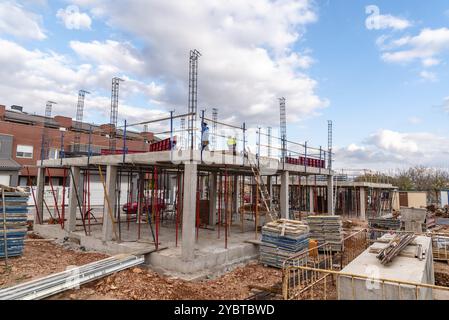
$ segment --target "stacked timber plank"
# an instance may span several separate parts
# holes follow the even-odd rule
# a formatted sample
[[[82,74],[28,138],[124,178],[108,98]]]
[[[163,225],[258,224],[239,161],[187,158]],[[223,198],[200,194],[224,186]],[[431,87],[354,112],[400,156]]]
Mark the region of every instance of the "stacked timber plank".
[[[380,238],[385,233],[380,230],[390,231],[394,231],[402,229],[401,228],[401,221],[393,216],[392,214],[388,214],[390,215],[385,215],[381,217],[368,219],[368,224],[370,229],[378,229],[376,230],[370,230],[370,239],[373,240]]]
[[[318,246],[322,245],[326,243],[330,245],[333,251],[342,251],[343,235],[341,216],[335,216],[315,215],[313,216],[308,216],[307,220],[310,230],[310,238],[315,240],[318,242]]]
[[[279,220],[267,223],[262,229],[262,243],[260,247],[260,261],[262,264],[278,268],[281,268],[284,260],[292,256],[308,249],[309,245],[309,227],[300,221],[281,219]]]
[[[27,215],[28,211],[27,207],[27,203],[29,195],[20,190],[20,189],[8,187],[0,185],[0,258],[19,256],[23,254],[24,239],[27,232]],[[5,203],[3,203],[3,198],[5,199]],[[4,193],[4,198],[2,194],[2,193]]]

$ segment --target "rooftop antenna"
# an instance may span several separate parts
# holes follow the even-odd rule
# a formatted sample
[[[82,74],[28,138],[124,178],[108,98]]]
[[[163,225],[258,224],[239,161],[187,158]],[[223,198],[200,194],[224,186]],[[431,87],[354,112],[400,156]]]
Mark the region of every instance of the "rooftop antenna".
[[[271,157],[271,153],[272,139],[272,127],[268,127],[267,130],[268,149],[267,156],[270,157]]]
[[[185,141],[186,131],[185,133],[186,127],[186,121],[185,117],[183,117],[180,119],[181,133],[181,149],[185,147],[186,145]]]
[[[189,66],[189,94],[188,109],[188,113],[192,113],[188,119],[188,127],[190,134],[190,146],[193,151],[195,145],[195,141],[194,126],[197,121],[197,98],[198,76],[198,61],[201,54],[198,50],[195,49],[190,51]]]
[[[48,131],[47,127],[50,122],[52,111],[52,106],[57,103],[53,101],[47,101],[45,111],[45,117],[43,125],[42,139],[41,146],[41,165],[43,165],[43,160],[45,160],[48,156],[49,146]]]
[[[115,77],[112,80],[111,104],[110,119],[110,129],[109,146],[109,150],[111,151],[115,151],[116,149],[116,133],[118,114],[119,92],[119,86],[120,82],[125,80]]]
[[[84,104],[85,96],[86,94],[90,94],[90,92],[83,90],[79,90],[77,107],[76,116],[75,130],[76,130],[75,134],[74,143],[74,150],[75,154],[80,152],[81,137],[82,122],[83,120]]]
[[[286,156],[287,150],[286,139],[287,141],[287,132],[286,111],[286,99],[283,97],[279,99],[280,103],[280,125],[281,145],[282,152],[281,155],[282,161],[284,161]]]

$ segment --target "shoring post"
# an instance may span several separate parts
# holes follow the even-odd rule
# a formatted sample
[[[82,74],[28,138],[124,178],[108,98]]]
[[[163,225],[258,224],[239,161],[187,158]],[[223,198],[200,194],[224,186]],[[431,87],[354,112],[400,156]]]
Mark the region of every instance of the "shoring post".
[[[242,151],[243,156],[242,159],[243,157],[243,162],[242,166],[246,165],[245,164],[245,156],[244,156],[246,152],[246,123],[244,122],[242,127],[243,137],[243,153]]]
[[[205,114],[205,110],[202,110],[201,113],[201,153],[200,151],[201,164],[203,161],[203,138],[204,132],[203,127]]]
[[[225,167],[225,185],[224,190],[225,208],[225,249],[227,249],[228,237],[228,211],[229,207],[228,198],[228,174],[227,167]]]
[[[170,160],[173,161],[173,151],[174,147],[173,142],[173,115],[174,111],[170,111]]]
[[[197,177],[197,181],[196,200],[196,240],[198,243],[199,237],[200,217],[200,204],[199,206],[200,200],[200,178],[198,174]]]
[[[30,187],[33,198],[33,199],[35,206],[36,214],[35,216],[39,219],[37,219],[38,224],[41,224],[41,220],[39,211],[39,207],[36,200],[35,193],[33,187],[31,178],[29,170],[29,168],[28,166],[26,167],[27,171],[28,179],[28,183]],[[43,215],[42,216],[43,218]]]
[[[62,225],[60,226],[63,227],[63,225],[61,222],[61,217],[58,205],[58,202],[55,194],[53,185],[52,181],[52,177],[50,173],[50,169],[48,167],[47,169],[47,173],[49,177],[49,183],[51,188],[52,194],[54,200],[55,210],[57,212],[58,218],[59,219],[58,223]]]
[[[175,228],[175,244],[176,248],[178,246],[179,228],[179,221],[180,203],[180,199],[181,195],[180,188],[180,175],[179,168],[178,166],[177,179],[177,190],[176,205],[176,209]]]
[[[218,196],[218,229],[217,227],[218,235],[218,239],[220,239],[221,222],[222,218],[221,212],[222,206],[222,174],[220,173],[218,177],[218,190],[217,188]]]
[[[64,229],[65,225],[65,200],[66,186],[67,168],[64,168],[63,173],[63,183],[62,200],[61,216],[62,222],[62,226]]]
[[[152,200],[155,204],[155,230],[156,236],[155,234],[156,240],[155,247],[157,251],[159,247],[159,198],[158,188],[159,184],[158,181],[159,177],[158,172],[158,168],[154,167],[154,179],[155,199]]]

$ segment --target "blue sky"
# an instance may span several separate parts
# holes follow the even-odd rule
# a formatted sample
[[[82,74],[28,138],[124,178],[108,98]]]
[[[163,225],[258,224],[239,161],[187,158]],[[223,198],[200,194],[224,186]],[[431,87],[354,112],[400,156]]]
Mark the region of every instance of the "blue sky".
[[[448,139],[449,93],[449,2],[441,0],[433,0],[432,5],[420,0],[370,1],[360,0],[340,1],[286,0],[221,1],[171,0],[125,1],[87,0],[59,1],[8,1],[0,2],[0,43],[3,48],[0,54],[1,76],[0,88],[1,104],[22,104],[28,112],[43,113],[46,100],[58,101],[53,113],[74,117],[77,91],[84,88],[92,93],[86,100],[86,120],[98,123],[109,122],[110,84],[113,75],[125,78],[121,93],[119,120],[140,121],[160,116],[173,109],[180,113],[187,110],[188,51],[196,47],[203,55],[200,60],[199,105],[210,113],[212,107],[218,107],[221,120],[239,124],[245,121],[251,126],[279,126],[278,97],[286,96],[288,115],[288,138],[295,141],[307,141],[314,146],[327,145],[327,120],[333,120],[337,168],[364,168],[386,170],[418,164],[443,168],[449,167]],[[162,125],[150,129],[156,131],[164,129]]]

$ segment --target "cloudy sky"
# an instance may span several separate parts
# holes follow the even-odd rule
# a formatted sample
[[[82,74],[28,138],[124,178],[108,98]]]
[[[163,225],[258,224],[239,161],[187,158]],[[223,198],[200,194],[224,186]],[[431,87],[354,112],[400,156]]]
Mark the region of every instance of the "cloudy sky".
[[[166,114],[170,110],[180,113],[187,112],[188,72],[188,50],[196,48],[202,53],[199,70],[199,107],[209,114],[214,107],[219,109],[220,119],[240,125],[245,120],[249,126],[272,126],[276,135],[279,121],[278,98],[285,97],[287,101],[289,139],[317,146],[327,146],[327,120],[332,119],[334,123],[334,142],[337,168],[356,168],[391,169],[418,164],[449,168],[449,14],[449,3],[445,0],[432,0],[431,6],[420,0],[353,0],[349,1],[275,0],[131,0],[11,1],[0,1],[0,103],[9,106],[13,104],[23,105],[26,112],[43,114],[47,100],[57,101],[52,113],[74,117],[78,89],[91,91],[86,99],[85,120],[97,123],[109,123],[111,77],[118,76],[126,80],[121,84],[119,121],[141,121]]]

